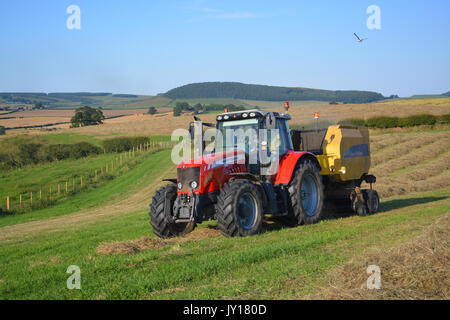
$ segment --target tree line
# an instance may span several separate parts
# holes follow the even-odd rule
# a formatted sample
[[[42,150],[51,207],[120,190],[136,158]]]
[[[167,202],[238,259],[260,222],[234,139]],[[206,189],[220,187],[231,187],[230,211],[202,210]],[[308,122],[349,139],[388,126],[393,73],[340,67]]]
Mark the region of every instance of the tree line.
[[[246,109],[242,105],[238,106],[231,104],[202,104],[198,103],[194,105],[191,105],[187,102],[177,102],[173,110],[173,116],[180,116],[182,112],[186,111],[194,114],[205,113],[213,111],[223,111],[226,107],[230,111],[237,111]],[[150,114],[150,109],[149,112]]]

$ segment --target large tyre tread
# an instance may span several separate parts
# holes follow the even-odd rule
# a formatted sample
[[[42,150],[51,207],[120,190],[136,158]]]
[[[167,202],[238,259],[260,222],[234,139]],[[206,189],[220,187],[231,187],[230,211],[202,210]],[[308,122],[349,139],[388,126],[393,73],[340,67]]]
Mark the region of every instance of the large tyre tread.
[[[237,180],[225,184],[221,190],[217,200],[216,209],[217,207],[217,214],[218,228],[222,234],[228,237],[245,236],[246,234],[240,230],[236,217],[234,215],[234,207],[235,197],[239,192],[239,190],[249,184],[249,182],[245,180],[241,181]],[[259,210],[262,211],[262,202],[260,193],[256,186],[252,185],[257,195],[259,203]],[[257,231],[256,233],[260,232],[261,227],[262,223],[262,212],[260,212],[261,216],[259,226],[257,226]]]
[[[183,236],[190,232],[194,229],[196,225],[192,222],[186,224],[184,229],[177,227],[181,230],[178,230],[166,220],[165,215],[164,209],[165,203],[165,195],[167,191],[172,192],[176,195],[177,191],[175,185],[169,184],[159,189],[152,198],[152,202],[150,206],[150,210],[149,214],[150,218],[150,223],[152,227],[153,232],[160,238],[168,238],[178,236]]]
[[[163,238],[167,238],[172,236],[169,226],[166,222],[164,213],[165,197],[165,193],[167,189],[171,187],[171,185],[169,185],[159,189],[152,198],[151,207],[149,214],[150,218],[150,223],[152,226],[153,231],[158,237]]]
[[[295,226],[303,224],[310,224],[318,222],[322,219],[323,211],[324,196],[323,185],[319,174],[320,170],[317,165],[317,164],[310,160],[303,160],[298,163],[294,169],[291,181],[288,186],[289,198],[288,215],[282,218],[282,222],[289,226]],[[306,216],[303,212],[301,201],[299,194],[300,180],[302,176],[301,172],[309,171],[314,171],[320,186],[318,191],[319,193],[318,214],[313,217]]]

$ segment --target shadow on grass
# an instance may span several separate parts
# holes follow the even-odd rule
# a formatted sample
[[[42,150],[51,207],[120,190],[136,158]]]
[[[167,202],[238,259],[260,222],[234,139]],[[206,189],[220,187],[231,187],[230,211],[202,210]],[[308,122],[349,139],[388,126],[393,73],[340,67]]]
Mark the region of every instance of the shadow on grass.
[[[424,204],[437,201],[448,199],[449,197],[441,196],[443,197],[423,197],[403,199],[398,199],[388,200],[381,203],[379,212],[385,212],[393,210],[407,207],[420,204]],[[328,204],[323,215],[322,220],[331,220],[350,217],[357,215],[353,211],[335,207],[335,206]],[[287,228],[287,226],[280,222],[277,218],[271,217],[265,217],[263,224],[263,232],[279,230],[283,228]]]
[[[395,199],[386,201],[381,203],[380,210],[380,212],[384,212],[392,210],[420,204],[423,204],[438,201],[447,199],[450,197],[443,196],[441,197],[420,197],[416,198],[400,199]]]

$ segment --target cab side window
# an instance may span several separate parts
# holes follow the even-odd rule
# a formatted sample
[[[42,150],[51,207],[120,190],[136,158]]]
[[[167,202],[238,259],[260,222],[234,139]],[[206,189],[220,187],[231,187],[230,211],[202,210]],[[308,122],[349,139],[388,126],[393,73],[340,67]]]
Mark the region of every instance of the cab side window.
[[[287,120],[281,119],[277,119],[277,129],[279,130],[280,140],[280,151],[279,149],[280,155],[281,155],[285,154],[288,150],[292,150],[293,149],[291,140],[290,139],[289,128],[287,124]]]

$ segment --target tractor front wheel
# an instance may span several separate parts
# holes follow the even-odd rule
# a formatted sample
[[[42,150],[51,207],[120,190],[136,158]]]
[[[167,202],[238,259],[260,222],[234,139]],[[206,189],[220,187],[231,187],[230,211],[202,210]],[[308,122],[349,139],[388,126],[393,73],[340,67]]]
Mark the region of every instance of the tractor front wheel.
[[[216,203],[217,213],[218,227],[222,234],[226,236],[247,236],[256,234],[260,232],[262,228],[263,216],[263,211],[261,194],[256,186],[249,181],[243,180],[237,180],[225,184],[221,190]]]
[[[185,235],[193,230],[196,226],[195,222],[179,223],[169,222],[165,215],[165,207],[168,206],[169,212],[172,212],[174,202],[177,196],[177,189],[174,184],[170,184],[159,189],[155,194],[152,200],[150,207],[151,208],[149,213],[150,219],[150,223],[152,226],[153,231],[159,238],[167,238]]]

